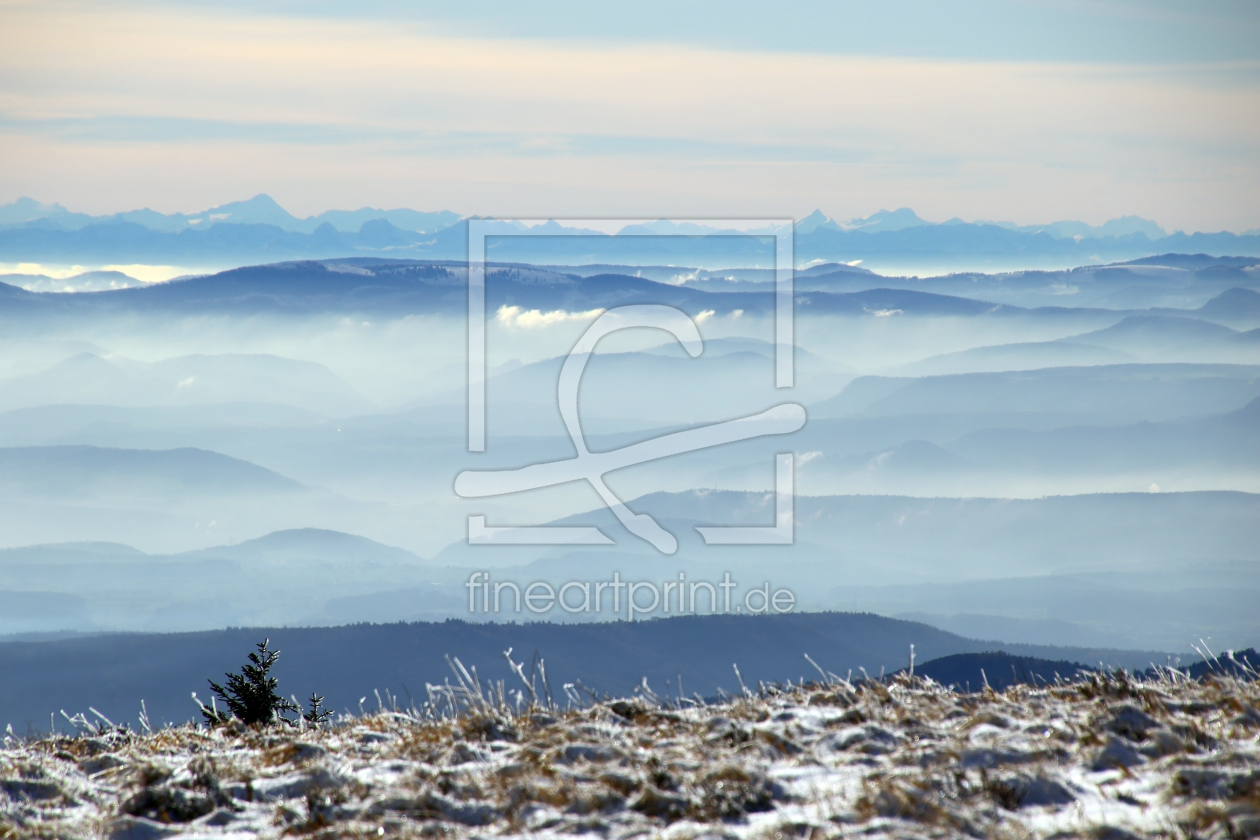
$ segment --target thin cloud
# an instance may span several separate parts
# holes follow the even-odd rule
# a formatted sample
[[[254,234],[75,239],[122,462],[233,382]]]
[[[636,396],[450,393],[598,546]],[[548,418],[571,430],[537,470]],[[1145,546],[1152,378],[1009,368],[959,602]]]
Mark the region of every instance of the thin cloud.
[[[495,320],[501,325],[511,329],[537,329],[568,322],[593,320],[603,313],[605,309],[597,309],[581,312],[572,312],[561,310],[545,312],[536,309],[525,310],[518,306],[509,306],[503,305],[496,311]]]

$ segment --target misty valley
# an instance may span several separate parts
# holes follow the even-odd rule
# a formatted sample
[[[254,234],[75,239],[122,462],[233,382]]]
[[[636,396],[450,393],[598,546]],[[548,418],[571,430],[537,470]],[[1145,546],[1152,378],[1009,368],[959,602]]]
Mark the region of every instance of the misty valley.
[[[29,279],[0,277],[0,633],[16,639],[111,631],[193,631],[235,626],[314,626],[423,620],[578,621],[614,615],[520,611],[470,615],[466,582],[476,570],[518,583],[604,580],[615,572],[627,580],[738,579],[742,594],[767,582],[794,592],[796,611],[854,610],[919,621],[972,638],[1014,643],[1187,652],[1200,637],[1235,649],[1258,643],[1260,508],[1260,259],[1170,256],[1065,270],[897,276],[827,261],[795,272],[794,387],[775,388],[774,274],[755,253],[747,268],[563,262],[565,239],[583,256],[581,237],[546,237],[548,263],[490,262],[486,270],[486,452],[467,449],[466,263],[369,257],[262,264],[157,283],[69,294],[43,291]],[[625,530],[583,481],[487,499],[460,499],[451,488],[460,471],[515,468],[576,455],[557,404],[557,379],[566,354],[601,311],[640,303],[680,308],[698,324],[705,350],[693,359],[664,331],[633,329],[605,337],[583,375],[579,397],[582,428],[591,451],[605,451],[795,402],[809,418],[799,432],[703,449],[609,473],[607,486],[635,512],[649,514],[678,539],[678,553],[666,556]],[[774,524],[775,453],[794,452],[795,544],[780,546],[704,546],[696,527]],[[486,547],[467,543],[470,514],[492,524],[597,526],[613,545]]]

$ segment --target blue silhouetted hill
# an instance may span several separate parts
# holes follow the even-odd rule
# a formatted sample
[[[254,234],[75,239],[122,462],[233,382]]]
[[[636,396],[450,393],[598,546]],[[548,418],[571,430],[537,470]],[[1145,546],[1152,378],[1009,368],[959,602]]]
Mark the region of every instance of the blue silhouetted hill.
[[[1199,315],[1206,317],[1237,321],[1253,321],[1260,318],[1260,292],[1243,288],[1234,288],[1221,293],[1195,311]]]
[[[302,314],[329,312],[365,312],[397,317],[414,313],[465,314],[468,302],[463,264],[356,259],[284,262],[246,267],[150,285],[75,294],[31,293],[8,285],[0,297],[0,314],[9,311],[99,315],[108,313],[199,312]],[[488,266],[486,274],[486,308],[490,314],[507,305],[527,309],[581,311],[632,304],[661,304],[680,308],[694,315],[709,309],[720,316],[735,312],[766,313],[774,309],[773,287],[750,291],[719,292],[616,273],[582,276],[522,266]],[[1094,311],[1049,306],[1033,309],[920,290],[896,288],[870,288],[853,291],[799,291],[795,296],[797,314],[867,317],[1034,317],[1057,319]],[[372,222],[380,236],[389,236],[386,222]],[[1096,318],[1111,319],[1113,313],[1097,311]]]
[[[1041,685],[1061,679],[1073,679],[1079,672],[1093,670],[1088,666],[1069,660],[1052,660],[1034,657],[1015,655],[1002,651],[954,654],[914,665],[914,675],[929,678],[945,686],[951,686],[958,691],[978,691],[986,685],[999,692],[1013,685]]]

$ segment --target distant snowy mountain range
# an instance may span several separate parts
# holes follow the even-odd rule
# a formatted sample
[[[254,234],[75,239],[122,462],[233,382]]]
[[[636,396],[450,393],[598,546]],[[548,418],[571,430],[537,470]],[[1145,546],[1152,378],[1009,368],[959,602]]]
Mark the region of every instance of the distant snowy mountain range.
[[[464,260],[467,253],[467,219],[449,211],[423,212],[407,209],[332,210],[305,218],[295,217],[265,194],[191,214],[164,214],[147,209],[96,217],[26,198],[0,207],[0,263],[96,266],[144,264],[215,268],[288,259],[322,259],[363,256]],[[1059,221],[1043,225],[953,219],[929,223],[907,207],[840,222],[816,210],[795,224],[795,259],[801,266],[823,261],[858,263],[879,270],[947,272],[969,270],[1053,269],[1134,259],[1170,252],[1260,256],[1260,231],[1168,234],[1154,221],[1130,215],[1095,226],[1079,221]],[[770,229],[740,230],[748,236],[705,238],[707,234],[729,232],[713,224],[661,220],[625,226],[614,234],[553,221],[531,225],[505,219],[493,226],[487,252],[493,259],[547,265],[619,264],[700,266],[708,268],[769,267],[775,263]],[[104,279],[92,288],[115,287]]]
[[[1097,227],[1081,221],[1058,221],[1047,224],[1022,226],[1008,221],[988,221],[978,220],[970,223],[956,217],[938,224],[945,225],[990,225],[1024,233],[1044,233],[1056,239],[1083,239],[1130,236],[1140,234],[1153,241],[1169,236],[1166,230],[1153,221],[1134,215],[1110,220]],[[796,232],[801,235],[821,228],[844,231],[885,232],[936,224],[922,219],[911,208],[901,208],[894,211],[881,210],[865,218],[857,218],[844,222],[833,220],[817,210],[797,223]]]
[[[261,194],[245,201],[233,202],[193,214],[164,214],[147,208],[102,216],[95,216],[70,211],[58,203],[44,204],[26,196],[0,208],[0,229],[18,227],[52,230],[75,231],[89,226],[133,223],[152,231],[168,233],[191,229],[205,229],[220,223],[242,225],[255,224],[270,225],[292,233],[313,233],[325,224],[342,233],[358,232],[367,221],[384,220],[404,231],[431,233],[450,226],[462,217],[450,211],[423,212],[407,209],[385,210],[366,208],[352,211],[332,210],[303,219],[292,215],[268,195]]]
[[[91,225],[133,223],[156,232],[176,232],[189,229],[205,229],[218,224],[260,224],[274,226],[291,233],[313,233],[326,223],[340,233],[358,233],[366,222],[383,220],[401,231],[430,234],[449,227],[465,217],[450,211],[423,212],[409,209],[386,210],[366,207],[354,211],[332,210],[302,219],[293,215],[264,193],[247,200],[233,202],[191,214],[164,214],[149,208],[101,216],[72,212],[60,204],[44,204],[26,196],[0,208],[0,229],[19,227],[53,230],[80,230]],[[1022,225],[1001,221],[977,221],[969,223],[957,217],[938,224],[945,225],[973,224],[990,225],[1026,233],[1045,233],[1057,239],[1117,237],[1140,233],[1152,241],[1169,235],[1156,222],[1136,216],[1126,216],[1095,226],[1079,221],[1058,221],[1041,225]],[[796,223],[796,234],[803,235],[822,228],[840,231],[885,232],[936,224],[922,219],[910,207],[891,211],[881,210],[866,217],[837,221],[816,210]],[[661,220],[625,228],[621,233],[653,233],[665,235],[703,235],[721,230],[715,226]],[[563,228],[555,224],[548,232],[597,234],[592,230]],[[525,224],[514,224],[521,231],[531,230]]]

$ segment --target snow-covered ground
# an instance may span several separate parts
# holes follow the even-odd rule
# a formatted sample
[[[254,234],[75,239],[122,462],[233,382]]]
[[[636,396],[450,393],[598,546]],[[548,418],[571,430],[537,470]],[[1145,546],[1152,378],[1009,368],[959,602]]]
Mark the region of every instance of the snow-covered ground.
[[[1260,835],[1260,684],[1225,678],[1137,682],[1121,675],[1056,686],[962,695],[918,678],[771,688],[717,705],[666,706],[652,694],[565,711],[537,708],[515,713],[503,690],[448,693],[463,710],[459,718],[435,718],[443,705],[351,717],[322,729],[279,727],[255,731],[235,722],[213,729],[185,726],[141,734],[82,724],[82,734],[28,740],[10,736],[0,756],[0,837],[434,837],[593,835],[602,837],[739,838],[898,837],[1252,837]]]

